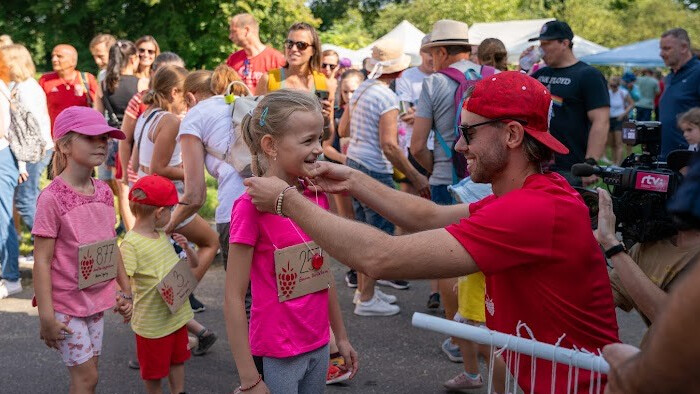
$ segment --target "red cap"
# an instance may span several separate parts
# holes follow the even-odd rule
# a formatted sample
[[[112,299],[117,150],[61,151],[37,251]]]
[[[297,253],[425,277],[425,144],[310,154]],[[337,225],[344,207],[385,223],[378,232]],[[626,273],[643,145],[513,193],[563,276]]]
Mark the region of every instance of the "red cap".
[[[172,181],[164,177],[157,175],[147,175],[136,181],[129,192],[129,200],[146,205],[161,207],[173,206],[178,203],[178,196],[176,188]],[[146,195],[142,199],[134,195],[134,191],[139,189]]]
[[[56,117],[53,128],[53,139],[57,140],[72,131],[81,134],[89,136],[94,136],[109,133],[109,137],[122,140],[125,139],[125,134],[120,130],[108,125],[103,115],[89,107],[72,106],[65,109]]]
[[[469,99],[465,101],[464,108],[468,111],[490,119],[507,117],[528,122],[523,127],[528,134],[553,151],[560,154],[568,154],[569,150],[559,141],[549,133],[549,124],[552,102],[550,93],[545,86],[535,79],[523,73],[515,71],[505,71],[483,79],[479,81]]]

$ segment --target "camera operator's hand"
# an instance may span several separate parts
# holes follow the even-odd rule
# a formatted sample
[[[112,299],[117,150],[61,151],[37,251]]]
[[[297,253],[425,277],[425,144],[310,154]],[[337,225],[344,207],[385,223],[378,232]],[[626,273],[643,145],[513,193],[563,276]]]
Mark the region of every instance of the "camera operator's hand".
[[[605,190],[601,188],[598,188],[598,225],[594,233],[597,240],[606,250],[613,246],[617,245],[619,242],[615,234],[615,228],[616,218],[613,212],[612,200],[610,194]]]
[[[584,187],[587,187],[594,184],[598,182],[599,178],[597,175],[593,175],[586,177],[582,177],[582,183]]]

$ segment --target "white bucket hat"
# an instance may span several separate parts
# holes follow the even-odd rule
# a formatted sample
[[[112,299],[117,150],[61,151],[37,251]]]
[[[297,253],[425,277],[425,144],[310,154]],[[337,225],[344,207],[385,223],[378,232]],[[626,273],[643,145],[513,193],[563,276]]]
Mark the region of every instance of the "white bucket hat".
[[[403,46],[400,42],[390,39],[385,39],[376,43],[372,50],[372,56],[367,63],[366,69],[369,73],[368,78],[372,79],[384,74],[389,74],[399,72],[408,68],[412,58],[403,52]]]
[[[437,46],[460,45],[470,45],[468,38],[468,25],[465,23],[452,20],[444,19],[436,22],[430,35],[430,41],[421,45],[421,50]]]

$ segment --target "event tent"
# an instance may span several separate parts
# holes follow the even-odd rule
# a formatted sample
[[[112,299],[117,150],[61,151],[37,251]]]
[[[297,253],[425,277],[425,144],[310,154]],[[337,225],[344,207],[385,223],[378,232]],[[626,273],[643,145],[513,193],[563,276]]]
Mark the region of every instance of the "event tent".
[[[615,65],[629,67],[660,67],[665,65],[659,53],[659,39],[656,38],[614,48],[608,51],[588,56],[582,57],[581,60],[590,64],[597,65]]]
[[[404,52],[412,57],[412,64],[420,64],[420,58],[419,54],[421,42],[425,34],[408,21],[404,20],[393,29],[382,37],[363,48],[356,50],[352,50],[329,44],[322,44],[322,50],[333,49],[342,57],[350,58],[354,66],[361,66],[363,60],[371,55],[372,49],[377,42],[386,39],[392,39],[404,44]]]
[[[504,44],[508,53],[508,62],[512,64],[518,63],[520,55],[525,49],[532,45],[537,45],[537,42],[530,42],[527,40],[538,36],[541,29],[545,23],[555,19],[534,19],[532,20],[518,20],[498,22],[482,23],[477,23],[471,26],[469,32],[470,42],[477,45],[486,38],[499,38]],[[573,50],[576,57],[580,58],[585,56],[609,50],[607,48],[585,39],[579,36],[575,35],[573,40],[574,44]]]

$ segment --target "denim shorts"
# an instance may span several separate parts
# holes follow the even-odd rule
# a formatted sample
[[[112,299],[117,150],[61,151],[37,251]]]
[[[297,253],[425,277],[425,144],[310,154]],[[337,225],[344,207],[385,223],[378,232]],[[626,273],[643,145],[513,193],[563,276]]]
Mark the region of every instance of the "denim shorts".
[[[353,198],[352,201],[356,220],[373,226],[389,234],[393,235],[395,229],[394,224],[389,221],[371,209],[365,204]],[[354,160],[347,158],[347,165],[351,168],[361,171],[376,180],[390,188],[395,188],[395,185],[392,174],[385,174],[372,171]]]

